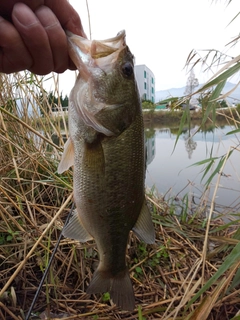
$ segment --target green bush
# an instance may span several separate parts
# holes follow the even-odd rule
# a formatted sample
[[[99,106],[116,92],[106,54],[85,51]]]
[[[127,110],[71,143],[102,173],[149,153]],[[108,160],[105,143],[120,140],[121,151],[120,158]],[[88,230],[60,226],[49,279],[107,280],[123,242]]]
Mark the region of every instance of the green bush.
[[[155,104],[150,100],[143,100],[142,103],[142,109],[156,110],[155,109]]]

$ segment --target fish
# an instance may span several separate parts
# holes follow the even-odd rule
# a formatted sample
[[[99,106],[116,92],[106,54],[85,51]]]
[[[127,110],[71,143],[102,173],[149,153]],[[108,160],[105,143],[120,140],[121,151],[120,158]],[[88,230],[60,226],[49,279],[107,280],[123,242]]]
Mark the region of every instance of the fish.
[[[58,173],[61,174],[73,165],[73,191],[76,208],[68,223],[63,230],[63,236],[83,242],[95,239],[99,257],[99,263],[86,292],[92,294],[108,292],[113,303],[122,310],[132,311],[135,307],[135,296],[126,261],[126,252],[130,232],[133,231],[141,241],[152,245],[155,241],[155,232],[150,212],[145,198],[145,159],[144,130],[140,96],[134,72],[134,57],[126,43],[126,34],[124,30],[114,37],[106,40],[90,40],[71,33],[67,31],[69,54],[79,72],[74,86],[70,93],[68,115],[69,137],[64,147],[62,157],[58,167]]]

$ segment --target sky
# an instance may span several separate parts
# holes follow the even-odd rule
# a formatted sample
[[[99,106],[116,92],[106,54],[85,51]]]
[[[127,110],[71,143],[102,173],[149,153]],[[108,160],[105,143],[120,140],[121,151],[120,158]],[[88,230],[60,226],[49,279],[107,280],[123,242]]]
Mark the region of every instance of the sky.
[[[125,29],[126,33],[126,41],[136,60],[136,64],[144,64],[151,69],[155,76],[155,91],[182,87],[186,85],[188,74],[186,68],[184,69],[187,58],[192,49],[198,49],[200,56],[204,56],[207,52],[199,51],[205,49],[217,49],[227,53],[231,56],[235,56],[240,53],[239,46],[231,49],[225,45],[239,34],[239,17],[228,26],[230,22],[237,14],[240,10],[240,0],[232,0],[231,4],[227,6],[228,1],[222,0],[215,1],[209,0],[135,0],[87,0],[88,4],[90,16],[91,34],[91,38],[98,40],[110,38],[114,36],[121,30]],[[80,0],[68,0],[79,14],[86,34],[90,38],[89,22],[86,1]],[[60,78],[60,90],[68,95],[74,84],[75,73],[71,71],[66,71]],[[200,83],[207,81],[213,73],[202,73],[200,65],[193,70]]]

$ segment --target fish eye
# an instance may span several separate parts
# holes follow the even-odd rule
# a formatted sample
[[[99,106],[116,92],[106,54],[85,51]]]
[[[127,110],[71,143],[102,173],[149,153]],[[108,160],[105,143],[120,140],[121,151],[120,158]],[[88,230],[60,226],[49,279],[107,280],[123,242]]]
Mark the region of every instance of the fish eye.
[[[122,69],[123,73],[126,77],[130,77],[133,73],[133,67],[131,63],[129,62],[127,62],[123,64]]]

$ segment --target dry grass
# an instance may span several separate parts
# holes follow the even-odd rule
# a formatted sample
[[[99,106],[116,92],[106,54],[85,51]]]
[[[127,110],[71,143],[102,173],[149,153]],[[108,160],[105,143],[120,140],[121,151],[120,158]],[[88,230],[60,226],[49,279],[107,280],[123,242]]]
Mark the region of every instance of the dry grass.
[[[227,225],[221,218],[213,218],[213,206],[206,206],[203,201],[198,208],[189,203],[184,209],[185,215],[175,216],[176,206],[173,202],[166,202],[163,198],[150,194],[148,199],[152,212],[156,233],[156,244],[147,246],[142,243],[131,233],[127,257],[136,298],[136,309],[133,313],[123,312],[110,303],[108,295],[89,296],[85,292],[98,261],[96,248],[93,242],[83,244],[62,238],[45,282],[34,307],[30,319],[163,319],[215,320],[236,318],[240,305],[240,290],[238,277],[239,257],[239,213],[232,214]],[[47,111],[48,105],[41,80],[28,74],[17,74],[10,76],[1,75],[0,116],[0,257],[0,319],[24,319],[29,309],[69,211],[72,203],[72,175],[71,171],[59,176],[56,172],[62,146],[61,126],[65,124],[64,119],[53,120]],[[25,105],[23,109],[15,105],[17,94]],[[45,117],[39,117],[39,108],[43,108]],[[59,145],[55,145],[53,133],[58,137]],[[39,99],[40,93],[44,98]]]

